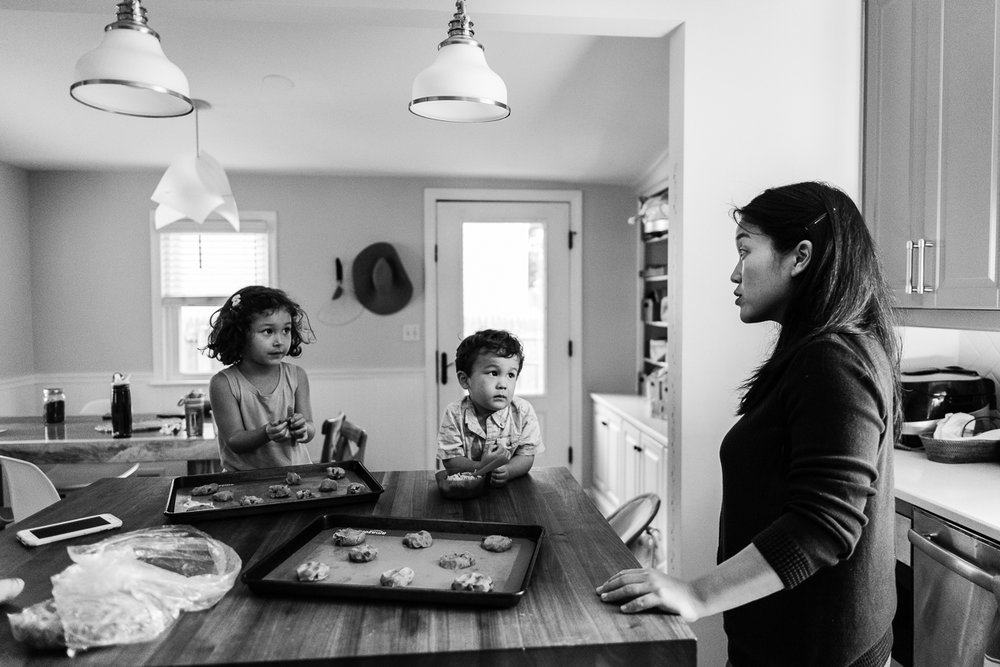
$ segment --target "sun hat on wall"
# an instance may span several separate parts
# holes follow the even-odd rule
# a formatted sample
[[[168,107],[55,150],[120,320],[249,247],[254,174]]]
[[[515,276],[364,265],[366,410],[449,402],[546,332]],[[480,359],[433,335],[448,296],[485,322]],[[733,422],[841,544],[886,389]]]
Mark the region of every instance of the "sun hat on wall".
[[[390,243],[381,242],[370,245],[360,252],[353,262],[352,270],[355,294],[359,302],[371,312],[383,315],[395,313],[407,305],[413,293],[413,288],[396,250]]]

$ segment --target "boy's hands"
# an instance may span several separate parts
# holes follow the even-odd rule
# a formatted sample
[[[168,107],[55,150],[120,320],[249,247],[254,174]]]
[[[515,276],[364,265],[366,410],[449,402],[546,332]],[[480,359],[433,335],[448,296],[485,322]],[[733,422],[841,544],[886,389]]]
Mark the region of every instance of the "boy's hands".
[[[508,482],[510,473],[507,465],[501,465],[493,470],[490,474],[490,484],[494,487],[502,487]]]

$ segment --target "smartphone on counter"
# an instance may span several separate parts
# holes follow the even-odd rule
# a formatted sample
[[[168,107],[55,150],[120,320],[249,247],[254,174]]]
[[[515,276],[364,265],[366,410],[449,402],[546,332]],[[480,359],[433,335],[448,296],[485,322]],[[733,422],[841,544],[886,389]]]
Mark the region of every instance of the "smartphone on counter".
[[[16,535],[17,539],[26,546],[33,547],[121,527],[123,521],[111,514],[99,514],[18,531]]]

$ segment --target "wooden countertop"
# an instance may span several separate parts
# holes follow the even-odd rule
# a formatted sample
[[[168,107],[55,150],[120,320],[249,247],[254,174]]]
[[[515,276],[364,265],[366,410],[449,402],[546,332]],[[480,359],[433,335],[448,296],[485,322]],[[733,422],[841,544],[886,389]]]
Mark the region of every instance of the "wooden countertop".
[[[0,650],[5,665],[48,664],[99,665],[114,664],[145,665],[259,662],[383,665],[396,658],[410,665],[574,665],[619,664],[695,666],[696,645],[691,629],[677,616],[660,613],[626,615],[599,600],[593,589],[617,570],[638,564],[566,468],[536,468],[528,475],[473,501],[446,501],[437,490],[432,471],[374,472],[386,489],[377,502],[340,506],[335,513],[534,524],[544,525],[546,532],[526,595],[517,606],[500,609],[456,606],[255,595],[239,580],[218,604],[207,611],[184,613],[168,631],[150,643],[94,649],[71,660],[58,653],[41,655],[30,651],[13,639],[8,623],[0,623]],[[22,522],[27,527],[108,511],[123,519],[123,531],[161,525],[171,480],[160,478],[104,479]],[[247,568],[300,531],[327,508],[196,522],[195,526],[235,548]],[[14,537],[14,525],[0,532],[0,577],[18,576],[26,581],[26,589],[14,602],[25,607],[51,596],[50,577],[70,565],[66,545],[98,541],[100,534],[31,549],[21,546]]]
[[[180,435],[168,435],[153,431],[136,431],[131,438],[113,438],[111,434],[97,430],[98,426],[109,423],[96,416],[70,416],[62,424],[44,425],[40,417],[0,417],[0,454],[33,462],[37,465],[63,463],[104,462],[199,461],[218,460],[219,454],[213,423],[206,422],[203,438],[187,438],[182,431]],[[153,420],[153,415],[134,415],[134,423]]]

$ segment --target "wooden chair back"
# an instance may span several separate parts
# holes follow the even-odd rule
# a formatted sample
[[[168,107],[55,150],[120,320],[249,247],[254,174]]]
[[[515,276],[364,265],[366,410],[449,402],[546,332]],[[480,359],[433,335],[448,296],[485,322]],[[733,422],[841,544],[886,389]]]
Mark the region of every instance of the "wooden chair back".
[[[355,460],[363,464],[367,441],[367,432],[362,428],[346,419],[345,415],[341,414],[334,418],[325,420],[322,427],[322,432],[324,440],[321,456],[321,462]]]

